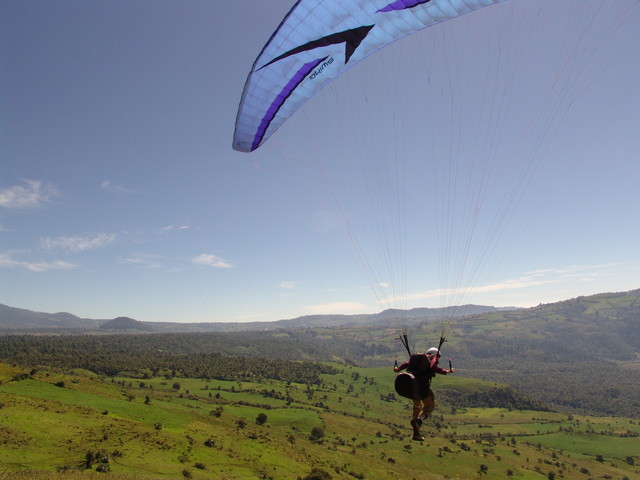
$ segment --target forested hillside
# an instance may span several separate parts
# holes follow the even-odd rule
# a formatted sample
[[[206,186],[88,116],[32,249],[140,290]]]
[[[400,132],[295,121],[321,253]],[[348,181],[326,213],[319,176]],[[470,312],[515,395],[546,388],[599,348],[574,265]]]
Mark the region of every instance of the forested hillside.
[[[451,358],[460,375],[508,384],[541,402],[562,410],[600,415],[639,416],[640,406],[640,290],[630,292],[583,297],[524,310],[498,312],[427,322],[409,328],[408,333],[412,349],[422,351],[437,344],[441,331],[444,326],[447,340],[443,347],[444,358]],[[402,359],[407,355],[397,337],[405,325],[400,321],[390,321],[383,326],[281,329],[268,332],[59,336],[0,336],[0,360],[31,365],[56,365],[62,367],[79,367],[110,374],[122,371],[125,367],[152,372],[168,368],[179,370],[180,360],[185,356],[201,356],[205,364],[217,355],[295,361],[303,360],[333,361],[362,366],[392,366],[394,359]],[[204,375],[203,366],[198,374]]]
[[[444,355],[451,355],[464,375],[507,383],[543,401],[549,402],[560,408],[602,415],[617,414],[640,415],[640,290],[625,293],[583,297],[515,312],[503,312],[452,320],[449,331],[449,342],[445,344]],[[437,331],[427,326],[417,334],[417,339],[437,337]]]

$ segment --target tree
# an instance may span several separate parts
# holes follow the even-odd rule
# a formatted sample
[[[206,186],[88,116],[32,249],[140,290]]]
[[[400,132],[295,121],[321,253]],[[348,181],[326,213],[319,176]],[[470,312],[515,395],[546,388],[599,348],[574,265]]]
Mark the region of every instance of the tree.
[[[259,413],[256,419],[256,424],[261,425],[263,425],[267,420],[267,415],[264,413]]]

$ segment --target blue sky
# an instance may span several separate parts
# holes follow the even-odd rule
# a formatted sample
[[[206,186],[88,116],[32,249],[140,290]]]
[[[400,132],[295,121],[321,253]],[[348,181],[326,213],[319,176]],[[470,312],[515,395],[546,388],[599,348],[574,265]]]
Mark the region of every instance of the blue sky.
[[[0,303],[45,312],[67,311],[88,318],[113,318],[124,314],[143,321],[268,321],[316,313],[367,313],[390,307],[433,307],[461,303],[530,306],[589,294],[638,288],[640,276],[640,153],[640,6],[632,0],[607,3],[580,0],[527,2],[512,0],[405,38],[357,65],[302,107],[262,148],[248,155],[230,148],[236,112],[246,75],[260,50],[293,2],[288,0],[86,2],[78,0],[20,1],[0,2]]]

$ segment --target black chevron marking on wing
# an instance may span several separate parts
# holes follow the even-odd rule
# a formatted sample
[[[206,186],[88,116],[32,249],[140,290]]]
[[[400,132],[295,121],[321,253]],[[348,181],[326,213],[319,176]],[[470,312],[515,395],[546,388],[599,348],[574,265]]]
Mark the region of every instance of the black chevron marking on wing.
[[[370,31],[376,25],[368,25],[359,27],[328,35],[299,46],[282,54],[264,65],[261,69],[266,67],[283,59],[310,50],[336,44],[345,43],[345,65]]]

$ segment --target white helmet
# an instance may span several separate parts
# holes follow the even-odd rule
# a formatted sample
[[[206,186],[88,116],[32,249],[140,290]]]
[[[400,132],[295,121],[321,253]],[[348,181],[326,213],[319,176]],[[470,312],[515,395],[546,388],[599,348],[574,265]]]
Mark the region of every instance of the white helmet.
[[[427,355],[431,355],[432,356],[438,354],[439,354],[439,349],[435,347],[430,347],[426,352]]]

